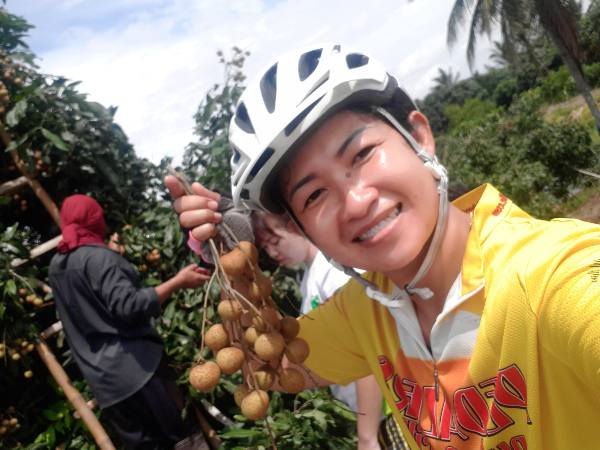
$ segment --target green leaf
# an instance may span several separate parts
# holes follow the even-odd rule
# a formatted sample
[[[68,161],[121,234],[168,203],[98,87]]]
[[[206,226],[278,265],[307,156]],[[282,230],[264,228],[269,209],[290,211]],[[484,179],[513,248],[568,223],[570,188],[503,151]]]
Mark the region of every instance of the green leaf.
[[[25,115],[27,108],[27,101],[24,99],[17,102],[13,108],[6,114],[6,122],[9,127],[15,127]]]
[[[5,287],[5,293],[16,295],[17,289],[14,280],[10,279],[8,280],[7,281]]]
[[[261,436],[262,432],[257,430],[247,429],[233,429],[220,434],[220,437],[226,439],[245,438],[249,438]]]
[[[65,151],[69,151],[70,149],[67,145],[60,137],[48,130],[42,127],[41,131],[43,136],[49,141],[56,147],[61,150]]]

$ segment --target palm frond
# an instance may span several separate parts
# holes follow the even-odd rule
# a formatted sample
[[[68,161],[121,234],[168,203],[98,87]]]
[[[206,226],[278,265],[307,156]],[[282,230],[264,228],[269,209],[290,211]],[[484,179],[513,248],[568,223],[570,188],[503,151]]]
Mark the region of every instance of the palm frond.
[[[476,0],[455,0],[455,1],[450,14],[447,25],[447,45],[451,48],[456,42],[458,34],[458,29],[464,22],[468,13],[471,8],[473,3]]]

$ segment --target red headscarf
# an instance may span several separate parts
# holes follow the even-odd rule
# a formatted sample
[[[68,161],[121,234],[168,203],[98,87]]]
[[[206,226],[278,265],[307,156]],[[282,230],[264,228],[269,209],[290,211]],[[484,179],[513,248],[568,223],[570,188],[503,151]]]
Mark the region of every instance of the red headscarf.
[[[102,207],[92,198],[85,195],[78,194],[67,197],[63,202],[60,213],[61,223],[62,239],[58,246],[59,253],[67,253],[83,245],[92,243],[97,244],[104,244],[104,237],[106,230]]]

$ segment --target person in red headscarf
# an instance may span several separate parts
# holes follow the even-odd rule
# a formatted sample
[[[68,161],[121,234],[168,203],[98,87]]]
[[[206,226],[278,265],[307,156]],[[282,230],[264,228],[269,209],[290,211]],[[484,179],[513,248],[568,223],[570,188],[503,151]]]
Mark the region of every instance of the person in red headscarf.
[[[98,202],[89,196],[77,194],[64,199],[60,212],[62,239],[49,267],[49,278],[61,322],[74,359],[88,383],[102,411],[102,418],[108,422],[123,447],[130,449],[166,449],[184,440],[186,445],[179,444],[177,448],[193,448],[195,428],[182,420],[182,402],[172,372],[165,361],[162,341],[153,325],[153,319],[161,314],[161,305],[178,289],[199,287],[209,278],[209,274],[194,264],[188,265],[170,279],[155,287],[141,287],[137,271],[121,255],[104,244],[106,229],[103,211]]]

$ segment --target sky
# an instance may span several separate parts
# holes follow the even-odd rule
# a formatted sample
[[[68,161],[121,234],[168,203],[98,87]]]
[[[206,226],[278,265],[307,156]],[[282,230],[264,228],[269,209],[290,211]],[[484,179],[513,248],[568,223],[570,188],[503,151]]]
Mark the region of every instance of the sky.
[[[465,55],[467,33],[466,28],[451,51],[446,44],[446,24],[453,1],[449,0],[94,0],[8,0],[6,7],[11,12],[22,16],[34,25],[26,42],[36,54],[42,72],[80,81],[79,89],[92,100],[119,107],[115,119],[122,127],[139,155],[157,163],[165,156],[173,156],[178,163],[187,144],[193,141],[194,113],[210,87],[223,80],[223,68],[215,54],[220,49],[226,52],[235,45],[251,52],[244,70],[251,78],[267,67],[281,54],[291,49],[320,42],[337,42],[354,47],[380,60],[414,98],[421,98],[427,94],[440,68],[459,73],[462,79],[470,75]],[[484,72],[491,46],[487,38],[481,38],[477,47],[475,69]]]

